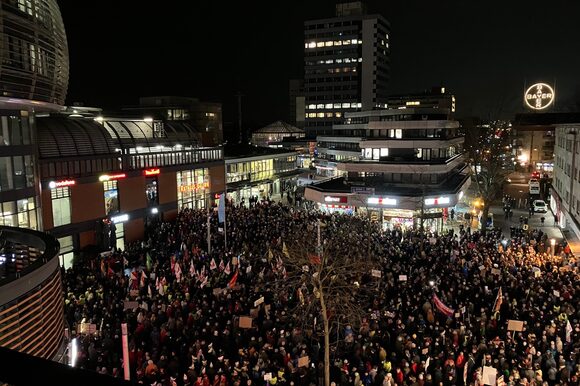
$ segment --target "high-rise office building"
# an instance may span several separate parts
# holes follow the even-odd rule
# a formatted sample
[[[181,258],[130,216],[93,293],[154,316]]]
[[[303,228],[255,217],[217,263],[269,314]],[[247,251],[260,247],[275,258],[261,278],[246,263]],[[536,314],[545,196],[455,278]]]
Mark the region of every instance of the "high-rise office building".
[[[359,2],[336,4],[336,17],[325,19],[305,21],[304,89],[305,97],[305,129],[310,137],[331,132],[333,124],[341,123],[345,112],[365,111],[385,107],[387,96],[387,85],[390,74],[390,54],[389,43],[390,25],[382,15],[367,13],[363,3]]]
[[[305,120],[305,106],[304,87],[304,83],[303,79],[290,79],[289,84],[289,109],[288,122],[293,125],[303,129]]]

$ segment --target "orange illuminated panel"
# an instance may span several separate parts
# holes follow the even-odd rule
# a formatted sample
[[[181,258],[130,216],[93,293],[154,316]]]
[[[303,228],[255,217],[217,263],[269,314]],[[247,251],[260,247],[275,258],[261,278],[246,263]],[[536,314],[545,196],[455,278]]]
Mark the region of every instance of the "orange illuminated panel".
[[[196,190],[202,189],[209,188],[209,182],[205,182],[203,183],[197,183],[186,185],[182,185],[179,187],[181,192],[198,191]]]
[[[154,168],[150,169],[144,170],[144,175],[147,176],[159,175],[160,173],[160,169],[158,168]]]
[[[126,177],[126,174],[124,173],[117,173],[119,174],[107,175],[102,175],[99,177],[99,181],[107,181],[121,179]]]

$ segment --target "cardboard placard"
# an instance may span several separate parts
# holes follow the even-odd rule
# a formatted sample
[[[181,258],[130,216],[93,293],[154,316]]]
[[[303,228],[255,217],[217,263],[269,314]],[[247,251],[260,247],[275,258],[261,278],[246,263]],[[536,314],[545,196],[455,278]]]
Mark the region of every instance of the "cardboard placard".
[[[423,350],[421,351],[423,355],[424,355],[428,354],[429,350],[428,348],[423,348],[425,349],[421,349]]]
[[[523,321],[513,320],[508,320],[508,325],[507,330],[510,331],[523,331],[524,327],[524,323]]]
[[[264,381],[268,381],[272,379],[272,373],[265,373],[263,377]]]
[[[246,329],[252,328],[252,318],[248,316],[240,316],[239,321],[239,328],[243,328]]]
[[[534,271],[534,276],[535,278],[539,278],[541,275],[541,271],[537,270],[538,271]]]
[[[407,275],[399,275],[399,281],[407,281],[408,277],[407,279]]]
[[[558,299],[560,296],[560,292],[556,290],[553,291],[554,297],[555,295]]]
[[[133,310],[139,307],[139,305],[137,301],[125,301],[123,302],[124,306],[124,310],[131,309],[129,310]]]
[[[298,360],[298,367],[308,367],[309,363],[309,357],[307,356],[303,356],[305,357],[300,357]]]
[[[264,296],[261,297],[254,302],[254,307],[256,307],[263,303],[264,303]]]
[[[500,269],[494,268],[492,268],[491,273],[494,275],[500,275],[501,273]]]
[[[494,368],[490,366],[484,366],[483,368],[482,381],[484,385],[490,385],[495,386],[496,384],[497,370]]]
[[[381,270],[377,270],[373,269],[371,272],[372,277],[381,278],[382,276],[382,272]]]

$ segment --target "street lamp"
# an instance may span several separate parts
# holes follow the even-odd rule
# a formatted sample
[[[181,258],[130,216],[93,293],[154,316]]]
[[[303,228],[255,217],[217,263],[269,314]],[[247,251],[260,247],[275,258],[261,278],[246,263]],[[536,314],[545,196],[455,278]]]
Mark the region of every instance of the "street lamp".
[[[552,255],[553,257],[555,254],[555,247],[556,241],[553,237],[550,242],[551,243],[551,247]]]

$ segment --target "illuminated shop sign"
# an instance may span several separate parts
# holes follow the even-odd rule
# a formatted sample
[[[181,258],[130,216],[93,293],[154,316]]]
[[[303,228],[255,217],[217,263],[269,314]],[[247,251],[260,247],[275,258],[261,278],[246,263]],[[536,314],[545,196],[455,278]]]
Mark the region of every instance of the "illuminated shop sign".
[[[160,173],[160,169],[158,168],[152,168],[154,169],[150,169],[144,170],[144,175],[147,176],[159,175]]]
[[[120,215],[111,217],[111,222],[115,223],[120,223],[128,221],[129,217],[129,215],[127,214],[124,214]]]
[[[525,93],[524,98],[526,105],[530,108],[536,110],[542,110],[550,106],[554,102],[555,94],[553,88],[549,85],[545,83],[536,83],[528,88]]]
[[[102,181],[107,181],[121,179],[126,177],[126,174],[124,173],[118,173],[120,174],[106,175],[102,175],[99,177],[99,181],[104,182]]]
[[[74,180],[63,180],[59,181],[50,181],[48,185],[50,189],[54,189],[55,188],[72,186],[76,184],[76,181]]]
[[[450,204],[450,198],[448,197],[440,197],[436,198],[429,198],[425,199],[425,205],[441,205]]]
[[[325,196],[324,199],[325,202],[332,203],[347,203],[348,198],[345,196]]]
[[[368,204],[375,205],[382,205],[393,206],[397,205],[397,200],[392,198],[384,197],[369,197],[367,201]]]
[[[179,189],[182,192],[196,191],[200,189],[204,189],[209,188],[209,182],[204,182],[202,183],[197,183],[185,185],[180,185]]]

